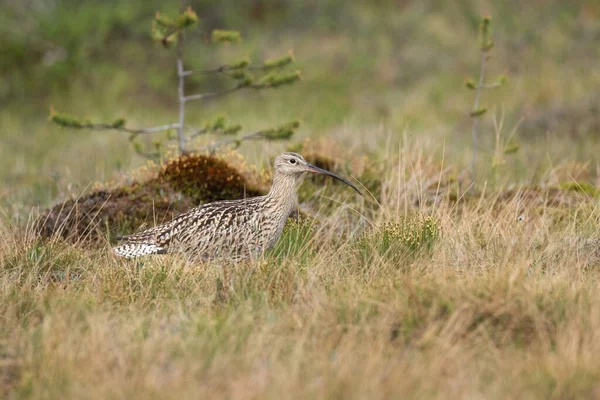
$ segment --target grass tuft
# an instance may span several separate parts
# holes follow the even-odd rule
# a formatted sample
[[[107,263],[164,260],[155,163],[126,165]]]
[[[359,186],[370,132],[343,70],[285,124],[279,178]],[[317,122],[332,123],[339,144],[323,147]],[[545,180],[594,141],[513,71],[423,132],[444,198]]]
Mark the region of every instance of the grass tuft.
[[[434,217],[428,216],[420,216],[416,215],[403,218],[396,222],[387,222],[380,226],[373,229],[366,233],[359,239],[355,245],[355,249],[362,263],[368,264],[375,258],[384,258],[392,263],[399,265],[406,261],[410,255],[414,255],[423,251],[430,251],[440,236],[440,227],[438,222]]]

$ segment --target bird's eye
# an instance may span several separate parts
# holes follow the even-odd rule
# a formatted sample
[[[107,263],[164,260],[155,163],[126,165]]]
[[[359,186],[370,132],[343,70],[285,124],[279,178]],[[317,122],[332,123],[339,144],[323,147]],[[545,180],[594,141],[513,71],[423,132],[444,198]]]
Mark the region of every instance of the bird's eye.
[[[291,159],[288,161],[292,164],[295,164],[296,162],[296,160],[295,159]]]

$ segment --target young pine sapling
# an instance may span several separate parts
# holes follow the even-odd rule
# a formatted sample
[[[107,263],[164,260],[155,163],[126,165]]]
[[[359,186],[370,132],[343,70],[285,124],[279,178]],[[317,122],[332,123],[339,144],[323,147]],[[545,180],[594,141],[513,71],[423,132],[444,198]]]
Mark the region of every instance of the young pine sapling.
[[[470,169],[472,182],[475,182],[475,173],[478,143],[478,127],[480,118],[488,111],[487,107],[481,105],[481,97],[483,89],[492,89],[502,86],[506,81],[506,76],[499,76],[494,82],[489,83],[485,82],[486,65],[490,57],[490,53],[494,46],[491,30],[491,18],[486,15],[481,18],[478,35],[480,55],[480,60],[479,75],[476,83],[472,78],[468,78],[465,83],[466,87],[471,90],[475,91],[475,97],[473,107],[470,113],[472,120],[472,155]]]
[[[184,9],[182,0],[180,13],[176,19],[156,13],[152,27],[152,38],[168,49],[175,48],[178,83],[178,100],[179,106],[178,121],[150,128],[134,128],[127,126],[125,118],[119,118],[109,123],[92,122],[66,113],[57,112],[51,108],[50,120],[61,126],[76,129],[110,130],[128,133],[130,141],[137,153],[148,158],[156,159],[161,156],[162,141],[154,140],[154,150],[150,152],[144,150],[142,145],[135,140],[141,135],[150,135],[165,131],[169,133],[175,131],[176,135],[168,135],[168,139],[177,141],[177,147],[180,155],[200,150],[212,152],[221,146],[228,145],[239,146],[243,140],[281,140],[290,138],[299,125],[299,121],[292,121],[277,127],[265,129],[241,136],[236,136],[241,130],[240,124],[228,124],[224,116],[220,116],[207,123],[202,127],[190,127],[185,124],[185,105],[190,102],[205,100],[227,95],[242,90],[259,90],[276,88],[293,83],[300,79],[300,71],[287,72],[285,68],[294,63],[294,59],[291,53],[279,58],[265,61],[261,64],[254,65],[246,58],[205,70],[186,70],[184,66],[184,45],[185,33],[198,24],[198,15],[190,8]],[[185,90],[185,78],[195,74],[223,75],[232,81],[231,87],[220,91],[195,94],[187,94]],[[199,149],[191,149],[190,142],[200,135],[208,133],[232,137]],[[241,39],[240,33],[235,31],[213,30],[211,37],[211,43],[238,43]]]

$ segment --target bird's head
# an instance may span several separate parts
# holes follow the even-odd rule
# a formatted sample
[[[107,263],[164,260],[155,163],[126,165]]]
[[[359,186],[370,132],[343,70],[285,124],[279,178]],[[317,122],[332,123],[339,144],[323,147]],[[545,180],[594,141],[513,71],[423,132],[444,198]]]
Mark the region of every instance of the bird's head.
[[[362,195],[362,194],[357,187],[345,179],[329,171],[317,167],[310,164],[299,154],[291,152],[285,152],[276,157],[274,165],[274,169],[276,174],[278,173],[296,178],[302,173],[307,172],[330,176],[350,186],[357,192]]]

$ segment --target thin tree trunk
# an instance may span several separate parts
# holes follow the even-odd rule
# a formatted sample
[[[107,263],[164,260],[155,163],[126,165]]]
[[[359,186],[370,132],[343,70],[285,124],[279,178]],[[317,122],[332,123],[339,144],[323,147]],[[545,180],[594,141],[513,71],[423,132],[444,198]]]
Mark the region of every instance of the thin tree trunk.
[[[184,129],[185,111],[185,101],[186,103],[184,88],[184,80],[185,78],[183,64],[183,36],[182,32],[179,32],[177,40],[177,64],[178,86],[179,112],[178,140],[178,145],[180,154],[184,154],[186,152],[185,145]],[[180,5],[180,13],[184,13],[184,0],[181,0]]]
[[[472,148],[471,171],[471,178],[472,182],[475,182],[476,155],[478,143],[478,133],[477,128],[478,126],[479,116],[474,116],[472,126]],[[481,54],[480,71],[479,80],[476,87],[476,93],[473,111],[479,110],[479,104],[481,92],[484,84],[484,80],[486,61],[486,51],[482,49]]]

